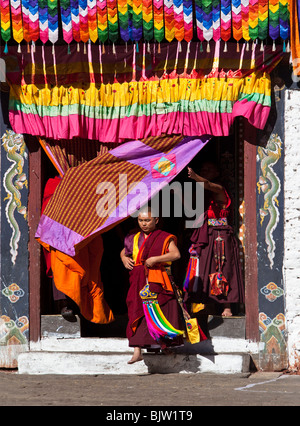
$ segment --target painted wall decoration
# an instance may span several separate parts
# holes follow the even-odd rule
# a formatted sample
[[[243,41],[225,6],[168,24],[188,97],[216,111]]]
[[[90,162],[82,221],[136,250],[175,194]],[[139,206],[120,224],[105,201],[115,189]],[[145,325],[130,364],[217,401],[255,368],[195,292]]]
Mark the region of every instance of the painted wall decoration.
[[[273,268],[276,245],[273,236],[274,231],[278,225],[280,212],[279,214],[278,196],[281,190],[281,185],[280,180],[274,169],[275,165],[281,157],[282,143],[280,136],[277,134],[272,133],[266,147],[258,147],[258,160],[261,171],[257,185],[259,194],[262,191],[264,198],[263,206],[259,210],[261,221],[261,225],[263,224],[265,217],[268,222],[265,231],[265,241],[267,245],[268,258],[270,262],[271,269]]]
[[[278,287],[274,282],[270,282],[261,289],[260,292],[265,296],[268,301],[273,302],[279,297],[283,296],[284,292],[282,288]]]
[[[1,178],[0,193],[1,206],[0,215],[1,219],[0,224],[1,237],[0,254],[0,368],[17,368],[18,354],[28,349],[29,331],[28,278],[28,238],[27,209],[28,187],[27,183],[28,169],[28,157],[26,145],[23,136],[14,133],[10,128],[8,117],[8,93],[1,91],[0,116],[1,162],[0,174]]]
[[[25,335],[25,331],[27,331],[29,326],[28,318],[26,316],[18,318],[15,321],[8,317],[4,315],[0,317],[0,345],[7,344],[12,341],[16,344],[26,344],[27,340]]]
[[[20,228],[15,216],[16,212],[24,216],[25,220],[27,211],[26,206],[22,205],[21,196],[20,192],[24,186],[28,188],[26,175],[23,170],[25,161],[27,157],[26,147],[23,135],[16,134],[11,130],[7,130],[1,138],[3,147],[6,152],[6,158],[13,164],[5,171],[3,179],[3,185],[7,194],[3,201],[7,201],[5,212],[7,220],[12,230],[12,234],[10,240],[10,250],[12,263],[15,264],[16,259],[18,252],[18,245],[20,238]]]
[[[286,328],[285,326],[286,322],[284,314],[280,313],[274,318],[272,319],[263,312],[259,314],[259,324],[261,335],[261,341],[265,343],[265,347],[260,357],[260,367],[266,370],[280,370],[280,366],[286,364],[286,335],[285,337]]]
[[[260,339],[265,345],[259,356],[259,368],[269,371],[277,371],[288,367],[286,335],[286,324],[284,300],[283,273],[283,253],[284,227],[283,223],[284,201],[283,195],[284,185],[284,90],[279,91],[276,90],[267,129],[259,134],[260,145],[257,149],[257,246],[259,325]]]
[[[20,298],[24,296],[25,292],[15,283],[12,283],[12,284],[2,290],[2,294],[7,297],[10,301],[12,303],[16,303]]]

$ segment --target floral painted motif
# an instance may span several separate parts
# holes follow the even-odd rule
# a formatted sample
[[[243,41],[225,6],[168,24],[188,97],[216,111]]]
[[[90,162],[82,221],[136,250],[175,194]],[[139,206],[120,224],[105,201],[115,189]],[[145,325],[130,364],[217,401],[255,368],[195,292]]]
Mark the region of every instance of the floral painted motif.
[[[270,282],[259,291],[266,297],[266,299],[270,301],[270,302],[274,302],[277,298],[282,296],[284,293],[284,291],[273,282]]]
[[[16,303],[20,298],[24,296],[25,292],[15,283],[12,283],[10,286],[6,287],[2,290],[2,294],[7,297],[10,301],[12,303]]]

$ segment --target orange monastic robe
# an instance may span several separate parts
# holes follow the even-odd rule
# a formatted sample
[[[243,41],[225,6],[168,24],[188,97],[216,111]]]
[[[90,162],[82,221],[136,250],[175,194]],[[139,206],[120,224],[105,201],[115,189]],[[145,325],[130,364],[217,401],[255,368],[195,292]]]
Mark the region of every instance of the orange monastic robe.
[[[95,323],[106,324],[115,320],[112,312],[107,303],[104,299],[103,286],[100,273],[100,266],[103,253],[103,243],[101,235],[99,236],[90,241],[87,245],[80,250],[78,254],[72,257],[52,248],[50,249],[51,255],[51,267],[55,284],[58,289],[72,299],[78,306],[83,317],[90,321]]]

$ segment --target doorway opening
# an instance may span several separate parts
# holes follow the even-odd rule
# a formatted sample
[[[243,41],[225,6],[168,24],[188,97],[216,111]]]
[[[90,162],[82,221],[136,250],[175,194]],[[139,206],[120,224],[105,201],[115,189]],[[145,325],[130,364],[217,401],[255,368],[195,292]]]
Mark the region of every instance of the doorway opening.
[[[103,233],[104,252],[100,269],[102,281],[104,286],[104,297],[113,312],[116,319],[113,323],[105,325],[94,324],[80,317],[80,329],[81,337],[126,337],[127,315],[126,296],[129,286],[129,278],[120,258],[120,253],[123,247],[124,238],[131,229],[136,228],[136,219],[130,217],[112,229],[107,232]],[[243,162],[243,142],[239,137],[238,132],[239,122],[233,128],[233,133],[227,137],[214,137],[194,158],[190,164],[196,171],[202,161],[212,161],[217,164],[221,174],[221,179],[232,201],[232,207],[230,221],[239,243],[242,272],[244,268],[243,223],[243,175],[244,171]],[[178,244],[181,254],[181,259],[172,265],[172,272],[178,286],[182,288],[184,278],[189,257],[190,231],[184,229],[184,218],[176,218],[172,217],[160,219],[160,225],[164,230],[177,236]],[[45,259],[41,255],[41,315],[60,315],[60,305],[53,299],[53,284],[51,278],[47,277]],[[57,176],[57,172],[43,151],[41,157],[43,173],[43,190],[48,179]],[[175,180],[181,183],[190,181],[187,174],[187,167],[176,176]],[[244,315],[244,305],[232,306],[233,315]]]

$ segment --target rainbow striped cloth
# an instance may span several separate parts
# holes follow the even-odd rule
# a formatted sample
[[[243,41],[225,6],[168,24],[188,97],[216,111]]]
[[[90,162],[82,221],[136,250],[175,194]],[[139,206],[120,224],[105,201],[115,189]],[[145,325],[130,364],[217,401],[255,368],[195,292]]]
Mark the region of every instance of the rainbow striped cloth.
[[[116,47],[116,53],[103,54],[97,46],[89,46],[87,55],[76,51],[75,45],[71,55],[67,55],[66,47],[58,45],[53,56],[50,47],[36,46],[36,52],[17,55],[16,48],[10,47],[7,58],[7,77],[10,87],[9,119],[14,131],[53,139],[72,139],[77,137],[104,142],[121,142],[166,134],[181,134],[185,136],[196,136],[206,134],[217,136],[227,136],[236,116],[245,116],[256,128],[264,128],[271,107],[271,81],[269,73],[283,57],[282,47],[273,52],[271,45],[261,52],[259,44],[249,51],[244,47],[237,53],[235,44],[228,44],[228,54],[224,55],[218,41],[211,52],[201,52],[199,43],[182,46],[181,51],[176,45],[162,44],[160,54],[146,51],[137,54],[135,47],[127,52],[121,47]]]

